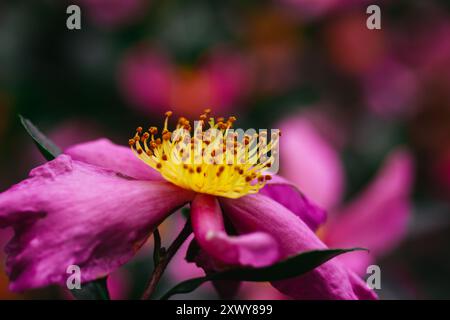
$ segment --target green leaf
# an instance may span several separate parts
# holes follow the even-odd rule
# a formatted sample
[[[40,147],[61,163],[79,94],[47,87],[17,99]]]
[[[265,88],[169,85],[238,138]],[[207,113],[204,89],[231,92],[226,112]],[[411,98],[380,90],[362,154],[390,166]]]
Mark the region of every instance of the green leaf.
[[[19,120],[20,118],[21,123],[27,132],[32,138],[42,154],[48,161],[52,160],[61,154],[61,149],[57,146],[48,138],[29,120],[25,118],[21,115],[19,115]]]
[[[78,300],[110,300],[106,282],[107,278],[98,279],[81,285],[81,289],[75,289],[71,290],[72,295]]]
[[[259,268],[247,268],[233,269],[222,272],[210,274],[203,277],[195,278],[184,281],[174,287],[161,297],[161,300],[166,300],[173,295],[192,292],[207,281],[218,280],[251,281],[256,282],[274,281],[287,279],[302,275],[310,271],[331,259],[341,254],[358,250],[367,250],[360,248],[353,248],[351,249],[339,249],[315,250],[302,253],[288,258],[270,266]]]

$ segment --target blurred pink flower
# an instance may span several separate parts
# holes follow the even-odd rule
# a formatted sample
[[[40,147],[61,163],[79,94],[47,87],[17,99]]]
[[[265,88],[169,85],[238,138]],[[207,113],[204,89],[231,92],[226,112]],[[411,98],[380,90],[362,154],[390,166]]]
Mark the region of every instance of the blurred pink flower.
[[[370,254],[365,253],[352,255],[352,259],[340,259],[356,272],[360,274],[364,273],[366,267],[378,257],[392,250],[405,235],[410,212],[410,194],[413,183],[413,167],[411,154],[404,150],[395,150],[387,158],[373,181],[355,198],[348,204],[343,205],[344,177],[343,167],[339,159],[339,154],[328,141],[324,139],[308,118],[304,116],[300,116],[282,122],[279,126],[283,133],[283,142],[280,146],[281,167],[283,175],[295,183],[309,197],[320,204],[329,211],[329,220],[318,233],[329,247],[365,247],[370,250]]]
[[[357,253],[350,258],[342,257],[340,260],[357,273],[364,274],[368,265],[374,262],[376,258],[384,255],[391,251],[399,244],[406,234],[411,211],[411,204],[410,195],[413,183],[413,167],[411,155],[405,150],[399,149],[392,152],[386,159],[383,165],[372,182],[356,197],[346,204],[332,211],[329,222],[325,225],[322,231],[324,242],[331,247],[338,247],[357,246],[364,247],[370,250],[369,254],[363,254]]]
[[[228,49],[216,48],[210,55],[204,67],[208,75],[209,80],[214,91],[212,95],[212,105],[221,107],[232,106],[244,99],[252,88],[253,81],[250,70],[248,69],[247,60],[243,55]]]
[[[324,35],[325,45],[328,52],[330,61],[335,65],[338,70],[350,75],[363,75],[384,60],[386,51],[386,42],[384,30],[369,30],[366,26],[366,21],[367,17],[364,12],[353,12],[351,11],[332,20],[328,23],[324,29]]]
[[[141,18],[144,14],[149,4],[149,0],[77,0],[76,2],[84,9],[89,17],[95,24],[106,27],[115,27],[125,25],[131,23],[137,19]]]
[[[409,68],[405,65],[391,59],[387,59],[376,66],[373,69],[363,76],[365,94],[367,107],[373,112],[378,115],[389,118],[394,117],[404,117],[410,115],[416,106],[415,101],[418,95],[419,85],[416,74]]]
[[[171,88],[172,75],[174,72],[174,68],[166,55],[157,50],[141,47],[137,47],[127,53],[121,64],[118,77],[119,85],[122,92],[126,100],[134,107],[140,108],[144,112],[148,112],[152,111],[157,112],[168,108]]]
[[[160,51],[141,46],[131,50],[125,57],[120,67],[119,74],[119,85],[124,96],[131,106],[135,107],[146,113],[157,113],[165,110],[169,107],[176,112],[191,116],[198,114],[205,108],[213,106],[218,113],[225,113],[237,106],[250,91],[252,81],[245,58],[239,54],[228,49],[220,50],[213,50],[208,56],[204,62],[191,68],[176,66],[167,55]]]

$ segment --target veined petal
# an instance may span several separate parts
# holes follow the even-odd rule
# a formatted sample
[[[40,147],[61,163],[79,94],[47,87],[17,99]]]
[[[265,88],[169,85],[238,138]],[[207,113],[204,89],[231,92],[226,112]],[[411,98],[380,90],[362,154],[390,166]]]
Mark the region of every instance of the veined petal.
[[[275,175],[267,182],[264,188],[260,190],[260,193],[265,195],[280,203],[299,217],[314,231],[322,224],[325,222],[327,216],[325,211],[314,204],[298,190],[296,186],[287,180],[279,176]]]
[[[327,248],[306,224],[283,206],[264,195],[257,194],[247,196],[237,199],[220,199],[225,213],[239,233],[258,232],[264,232],[269,234],[277,241],[282,259],[305,251]],[[335,259],[325,263],[306,274],[301,276],[271,283],[281,292],[293,298],[300,299],[373,299],[377,296],[367,287],[365,283]]]
[[[14,186],[0,195],[0,227],[12,226],[16,234],[7,246],[7,272],[11,280],[10,288],[17,291],[54,284],[64,285],[68,276],[66,270],[69,265],[76,265],[81,268],[81,281],[88,281],[104,276],[129,260],[145,241],[150,232],[172,211],[192,199],[193,194],[166,182],[154,181],[140,181],[123,177],[115,172],[73,160],[67,155],[63,155],[33,170],[29,178]]]
[[[277,244],[273,238],[267,233],[258,231],[238,236],[230,236],[226,233],[221,209],[217,198],[213,196],[204,194],[197,194],[194,199],[191,205],[191,212],[192,224],[196,240],[201,248],[209,255],[215,259],[225,264],[257,267],[269,265],[275,261],[278,257],[278,251]]]
[[[144,163],[134,155],[130,148],[114,144],[109,139],[100,139],[75,145],[70,147],[64,151],[65,154],[70,155],[72,159],[80,161],[100,167],[108,169],[139,180],[157,180],[162,181],[164,180],[158,172]]]
[[[370,260],[367,256],[361,257],[362,253],[338,257],[354,270],[359,273],[363,273],[373,258],[390,250],[405,236],[411,211],[410,194],[413,183],[413,161],[411,155],[403,150],[397,150],[390,155],[375,179],[361,195],[335,215],[333,220],[324,229],[324,241],[331,247],[347,247],[355,246],[364,247],[370,250]]]

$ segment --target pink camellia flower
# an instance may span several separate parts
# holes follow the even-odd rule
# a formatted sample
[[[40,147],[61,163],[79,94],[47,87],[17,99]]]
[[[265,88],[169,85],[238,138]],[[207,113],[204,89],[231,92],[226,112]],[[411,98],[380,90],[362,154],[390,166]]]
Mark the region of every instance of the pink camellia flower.
[[[283,160],[281,168],[283,175],[295,183],[307,196],[316,201],[330,213],[328,221],[321,229],[319,233],[322,240],[330,247],[337,247],[357,245],[370,249],[370,254],[361,255],[357,253],[337,258],[359,274],[364,274],[367,266],[380,256],[393,249],[405,235],[410,212],[410,194],[413,183],[413,167],[411,154],[404,150],[397,150],[390,154],[374,180],[354,199],[343,206],[342,201],[344,189],[344,171],[336,149],[319,133],[317,129],[307,116],[300,115],[280,123],[280,127],[283,132],[283,142],[280,146],[280,155]]]
[[[129,0],[125,1],[121,0],[77,0],[77,4],[81,5],[83,9],[85,8],[90,19],[95,23],[101,26],[110,27],[115,27],[128,24],[142,16],[149,4],[149,0]]]
[[[192,164],[180,163],[178,157],[190,153],[185,149],[179,150],[167,126],[172,112],[167,112],[164,127],[158,139],[158,128],[152,127],[145,133],[140,126],[129,143],[131,149],[113,144],[104,139],[73,146],[55,159],[31,171],[29,178],[0,194],[0,227],[14,227],[15,235],[5,248],[8,255],[7,266],[11,289],[18,291],[54,284],[65,285],[67,265],[78,265],[81,269],[81,280],[85,282],[107,275],[131,259],[152,232],[164,219],[178,208],[190,203],[192,226],[195,238],[201,249],[214,263],[229,267],[246,266],[257,267],[270,265],[279,260],[306,250],[325,249],[325,244],[313,233],[325,219],[325,212],[314,205],[289,182],[275,175],[271,179],[265,174],[274,159],[270,157],[263,162],[220,165],[212,161]],[[302,276],[272,283],[280,292],[293,298],[338,299],[373,299],[377,297],[357,275],[334,259]],[[236,118],[213,118],[209,116],[210,109],[199,117],[202,124],[208,117],[210,126],[223,132],[231,127]],[[245,141],[227,150],[227,154],[241,155],[240,150],[249,150]],[[177,127],[191,131],[190,121],[180,116]],[[230,222],[236,235],[229,235],[224,222]],[[201,151],[216,142],[200,141]]]
[[[211,105],[216,106],[217,112],[224,113],[232,109],[245,98],[250,89],[252,81],[245,58],[232,50],[227,49],[213,50],[203,62],[193,67],[185,67],[176,65],[165,53],[147,47],[139,46],[130,51],[123,60],[118,75],[119,86],[125,98],[132,106],[137,108],[144,113],[159,113],[169,104],[174,111],[191,116],[195,115],[205,108]]]

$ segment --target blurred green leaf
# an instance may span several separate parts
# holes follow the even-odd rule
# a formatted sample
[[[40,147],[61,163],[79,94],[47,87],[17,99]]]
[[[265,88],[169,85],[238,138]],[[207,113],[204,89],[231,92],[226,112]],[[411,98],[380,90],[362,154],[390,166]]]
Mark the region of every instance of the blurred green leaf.
[[[62,153],[60,148],[57,146],[48,138],[29,120],[25,118],[21,115],[19,115],[19,120],[20,118],[21,123],[27,132],[32,138],[34,142],[44,157],[48,161],[52,160]]]
[[[273,265],[260,268],[246,268],[234,269],[222,272],[210,274],[203,277],[195,278],[184,281],[174,287],[161,297],[161,300],[166,300],[173,295],[192,292],[207,281],[218,280],[251,281],[255,282],[276,281],[291,278],[302,275],[310,271],[331,259],[341,254],[359,250],[367,250],[360,248],[353,248],[351,249],[340,249],[318,250],[309,251],[293,256]]]
[[[107,277],[99,279],[86,283],[82,284],[81,289],[75,289],[71,290],[72,295],[79,300],[110,300],[110,299],[107,287]]]

